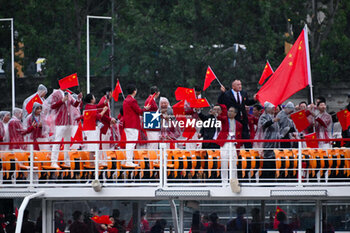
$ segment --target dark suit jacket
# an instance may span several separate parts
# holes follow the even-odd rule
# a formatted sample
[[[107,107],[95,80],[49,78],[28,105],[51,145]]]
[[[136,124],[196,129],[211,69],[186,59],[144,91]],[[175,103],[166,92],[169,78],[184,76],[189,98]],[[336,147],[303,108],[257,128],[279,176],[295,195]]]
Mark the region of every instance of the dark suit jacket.
[[[206,128],[202,127],[200,131],[201,134],[203,138],[203,140],[212,140],[214,136],[216,131],[216,127],[214,126],[215,127],[210,127]],[[214,115],[205,115],[202,113],[198,113],[199,118],[203,121],[209,120],[216,120]],[[211,148],[209,149],[221,148],[216,143],[203,143],[202,146],[202,148]]]
[[[229,90],[225,92],[222,92],[218,99],[218,103],[226,105],[228,111],[228,109],[233,106],[237,109],[237,114],[235,118],[238,121],[242,123],[243,127],[243,133],[248,133],[249,136],[248,127],[248,118],[247,113],[245,109],[246,104],[247,106],[255,104],[257,102],[254,100],[249,100],[247,92],[243,91],[239,92],[242,98],[242,100],[240,104],[238,104],[235,97],[233,96],[232,89]]]

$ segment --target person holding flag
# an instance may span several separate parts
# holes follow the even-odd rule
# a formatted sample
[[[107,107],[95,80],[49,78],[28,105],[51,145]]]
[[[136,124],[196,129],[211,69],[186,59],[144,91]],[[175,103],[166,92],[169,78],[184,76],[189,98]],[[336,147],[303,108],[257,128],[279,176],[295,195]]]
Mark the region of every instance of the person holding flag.
[[[28,141],[37,142],[47,142],[48,140],[48,134],[49,130],[43,119],[42,114],[41,116],[42,110],[42,105],[38,103],[34,103],[33,108],[31,112],[26,118],[24,122],[24,127],[29,129]],[[38,151],[42,149],[48,150],[49,149],[49,145],[45,145],[45,144],[42,145],[34,144],[34,150],[38,150]],[[32,126],[34,127],[29,127]]]
[[[316,138],[319,139],[331,139],[332,137],[332,126],[333,122],[332,120],[332,116],[326,112],[327,106],[325,102],[321,101],[317,103],[317,111],[318,112],[317,116],[315,112],[311,112],[311,113],[315,120],[315,126]],[[323,141],[319,141],[318,143],[320,148],[325,149],[331,148],[331,143],[329,142]]]
[[[124,129],[126,136],[127,141],[137,141],[141,129],[141,125],[140,116],[146,111],[150,109],[150,105],[145,106],[143,109],[140,108],[135,97],[137,93],[137,87],[133,84],[129,84],[127,87],[127,91],[128,95],[125,99],[123,103],[124,126]],[[136,143],[126,143],[126,165],[131,166],[137,166],[137,164],[133,163],[133,150],[135,149]]]
[[[74,74],[59,80],[60,88],[54,91],[47,99],[44,104],[44,108],[49,108],[49,113],[47,119],[50,123],[54,129],[54,142],[61,142],[63,138],[65,142],[70,141],[73,134],[73,126],[76,122],[76,118],[74,118],[74,109],[81,103],[82,97],[82,93],[78,93],[78,98],[76,101],[67,90],[69,88],[78,85],[78,78],[76,74]],[[52,147],[51,162],[52,162],[51,166],[54,167],[59,168],[58,164],[57,164],[60,146],[59,144],[54,144]],[[68,152],[69,148],[69,144],[64,144],[64,152],[65,164],[70,167],[70,162]]]
[[[146,100],[144,106],[150,105],[149,112],[156,112],[158,111],[158,107],[156,102],[155,100],[159,97],[160,93],[160,92],[157,86],[152,86],[150,89],[150,94],[148,98]],[[150,140],[159,140],[160,138],[160,133],[161,129],[148,129],[147,131],[146,129],[147,139]],[[148,143],[147,148],[147,149],[152,150],[158,150],[158,143]]]
[[[40,84],[37,89],[37,92],[31,95],[24,100],[22,109],[23,113],[23,120],[27,119],[25,118],[31,113],[27,111],[27,105],[37,94],[40,98],[42,104],[45,100],[45,97],[47,93],[47,88],[42,84]],[[32,110],[30,109],[34,106],[32,106],[28,109]],[[35,101],[38,102],[40,101]]]
[[[100,137],[101,141],[107,141],[114,140],[113,134],[114,135],[111,125],[116,123],[116,119],[112,117],[111,112],[110,103],[112,96],[117,101],[116,97],[115,96],[115,92],[111,92],[111,88],[108,87],[104,89],[103,93],[104,95],[100,100],[98,104],[98,111],[101,112],[104,107],[107,107],[107,111],[105,112],[100,120],[101,124],[99,124],[100,132]],[[110,144],[108,143],[102,143],[100,149],[105,150],[107,150],[111,148]],[[117,86],[119,84],[119,80],[118,82]]]
[[[99,141],[100,137],[100,131],[97,127],[96,129],[96,120],[102,121],[101,120],[104,114],[108,111],[108,107],[107,106],[103,107],[102,111],[98,114],[97,111],[101,106],[95,104],[96,102],[95,96],[90,93],[90,94],[86,95],[84,99],[85,104],[86,103],[85,107],[84,116],[83,114],[84,122],[83,131],[87,141]],[[86,144],[87,149],[85,150],[90,151],[90,156],[92,159],[92,156],[98,148],[98,144],[94,143],[95,144]],[[102,165],[106,164],[107,162],[102,160],[104,160],[107,158],[104,158],[102,152],[99,156],[99,160]],[[94,117],[88,118],[85,116],[90,114],[88,113],[90,113],[96,117]],[[88,125],[89,123],[90,127],[86,125]]]
[[[280,138],[283,139],[292,139],[292,138],[291,134],[295,132],[296,132],[293,122],[290,118],[290,114],[294,112],[294,105],[292,102],[288,102],[282,110],[277,114],[276,118],[280,119],[279,120],[278,123],[280,131]],[[290,148],[292,147],[292,143],[290,142],[281,142],[281,148]]]
[[[254,95],[254,100],[249,99],[247,92],[243,91],[242,89],[242,85],[241,80],[234,80],[232,83],[232,89],[226,91],[225,87],[221,85],[221,90],[222,92],[218,99],[218,103],[220,104],[224,104],[227,108],[233,107],[237,110],[237,114],[235,118],[235,119],[241,123],[243,128],[242,133],[242,139],[250,139],[250,136],[248,124],[248,116],[246,110],[246,105],[248,106],[252,105],[256,103]],[[246,143],[244,144],[246,148],[251,148],[251,143]]]

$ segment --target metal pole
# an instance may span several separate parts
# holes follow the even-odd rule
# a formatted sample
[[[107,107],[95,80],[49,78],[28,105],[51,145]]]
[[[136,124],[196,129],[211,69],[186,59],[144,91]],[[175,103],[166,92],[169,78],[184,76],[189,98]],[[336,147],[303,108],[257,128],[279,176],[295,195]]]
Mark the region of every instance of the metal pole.
[[[316,204],[315,217],[315,232],[318,232],[322,233],[322,219],[321,221],[322,217],[322,205],[320,200],[316,200]]]
[[[113,90],[115,86],[114,83],[114,0],[110,0],[112,1],[111,6],[112,15],[111,24],[111,89]],[[111,103],[111,115],[114,115],[115,107],[114,98],[112,98]]]
[[[90,93],[90,57],[89,53],[90,49],[89,40],[89,17],[91,16],[87,16],[87,75],[86,73],[87,77],[87,94]]]
[[[47,232],[46,215],[47,211],[46,206],[46,200],[44,199],[42,199],[42,232]]]
[[[12,77],[12,111],[14,110],[15,106],[15,77],[14,56],[14,31],[13,18],[9,19],[11,20],[11,57],[12,73],[11,71]]]
[[[44,195],[45,192],[43,191],[42,191],[26,196],[23,201],[18,211],[17,225],[16,226],[15,233],[20,233],[22,228],[23,219],[24,211],[25,210],[27,205],[30,200],[36,197]]]
[[[163,159],[165,158],[165,152],[166,144],[164,143],[160,143],[160,149],[159,166],[160,164],[159,169],[159,184],[160,188],[164,187],[164,170],[162,170],[166,167],[166,163],[164,167]]]
[[[178,218],[176,205],[174,199],[170,199],[172,200],[169,200],[170,205],[172,214],[173,221],[175,233],[179,233],[180,231],[179,232]]]
[[[112,19],[112,17],[100,16],[93,16],[87,15],[87,75],[87,93],[90,93],[90,52],[89,35],[89,20],[90,18],[99,19]]]
[[[30,155],[30,172],[29,176],[30,180],[30,186],[33,186],[34,174],[33,169],[34,165],[33,161],[34,163],[33,149],[33,145],[29,145]]]
[[[302,143],[300,140],[298,143],[298,186],[302,186],[302,155],[301,151]]]
[[[182,200],[180,200],[179,216],[179,233],[184,233],[184,201]]]

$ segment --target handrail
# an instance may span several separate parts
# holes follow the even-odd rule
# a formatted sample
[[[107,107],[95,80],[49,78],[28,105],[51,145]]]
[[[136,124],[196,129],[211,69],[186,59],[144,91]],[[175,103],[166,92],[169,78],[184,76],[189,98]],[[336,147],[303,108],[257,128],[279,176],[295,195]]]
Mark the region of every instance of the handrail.
[[[125,140],[115,141],[101,141],[103,140],[95,141],[61,141],[39,142],[0,142],[0,146],[3,145],[37,145],[58,144],[92,144],[96,143],[101,144],[111,143],[109,144],[122,143],[175,143],[173,142],[180,143],[210,143],[225,142],[240,143],[244,143],[251,142],[249,143],[260,142],[308,142],[312,141],[323,142],[346,142],[350,141],[350,138],[339,138],[335,139],[244,139],[226,140],[222,139],[218,140],[191,140],[193,139],[187,140],[141,140],[129,141]]]

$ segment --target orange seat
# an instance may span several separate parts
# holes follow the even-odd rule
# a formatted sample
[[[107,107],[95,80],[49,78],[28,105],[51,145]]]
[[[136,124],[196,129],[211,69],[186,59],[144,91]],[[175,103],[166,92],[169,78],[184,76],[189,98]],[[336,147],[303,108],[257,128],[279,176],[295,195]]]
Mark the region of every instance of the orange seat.
[[[281,170],[282,164],[282,162],[283,152],[277,149],[274,149],[275,158],[276,162],[276,178],[279,178]]]
[[[11,179],[11,177],[13,173],[16,169],[16,162],[15,155],[12,153],[11,153],[5,152],[7,153],[3,153],[3,163],[4,179]]]

